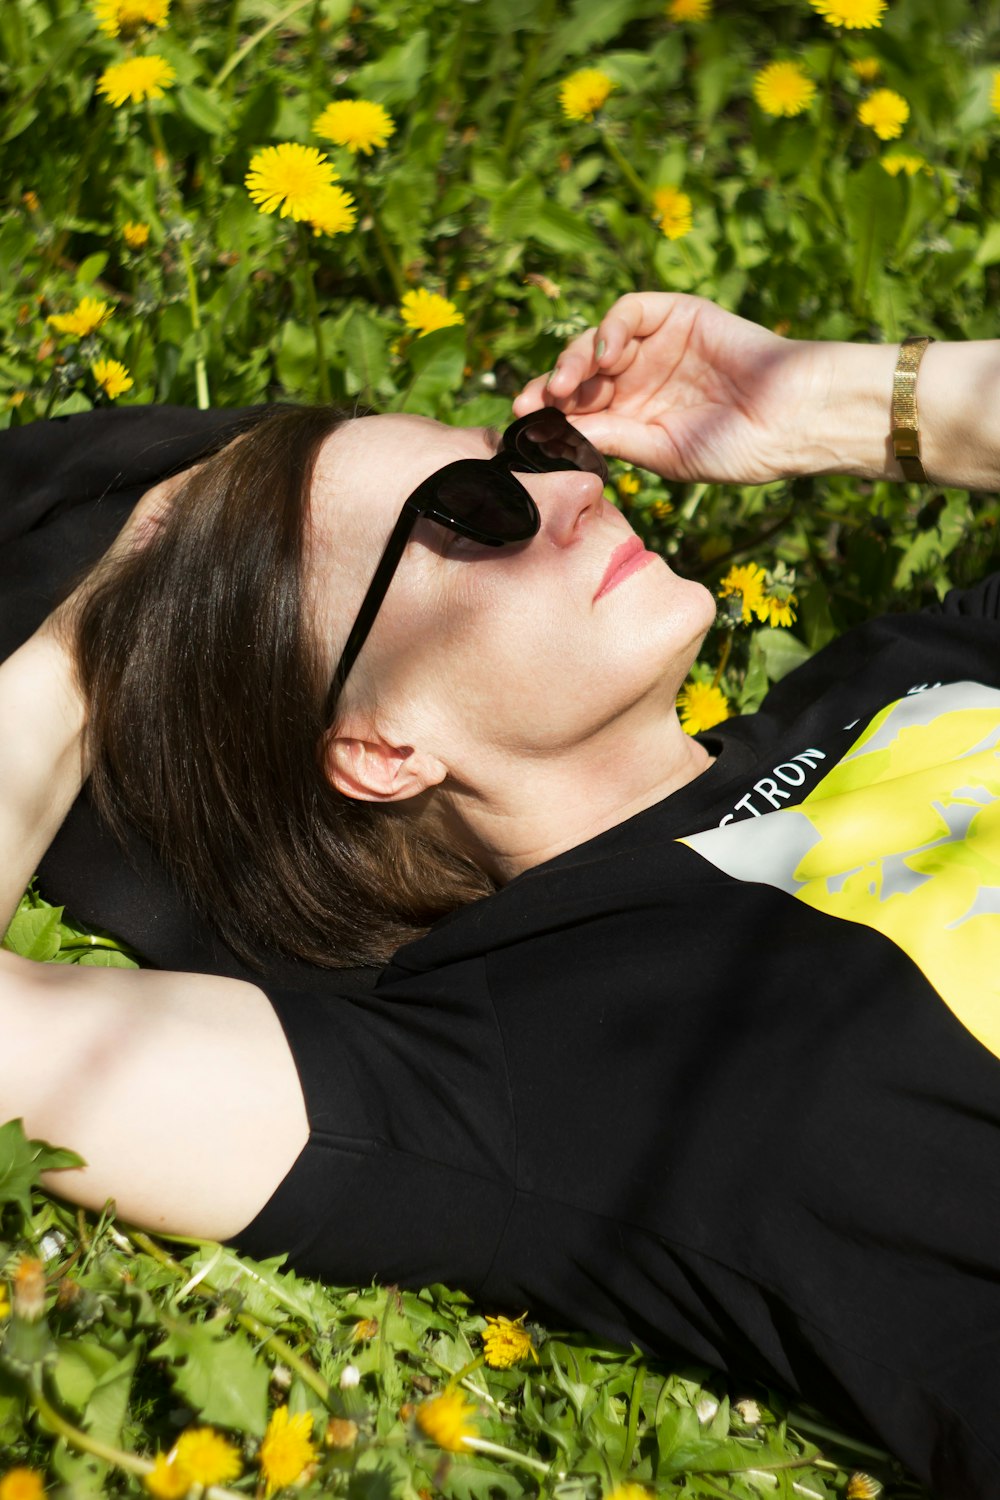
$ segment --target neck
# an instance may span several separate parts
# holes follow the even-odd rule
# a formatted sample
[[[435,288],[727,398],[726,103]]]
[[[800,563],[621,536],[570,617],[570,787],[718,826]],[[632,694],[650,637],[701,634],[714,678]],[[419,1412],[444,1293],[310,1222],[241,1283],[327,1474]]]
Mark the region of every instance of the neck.
[[[508,759],[490,775],[477,777],[478,787],[455,783],[442,789],[438,808],[451,844],[457,843],[501,885],[528,869],[570,849],[623,822],[685,786],[708,768],[714,757],[681,729],[672,702],[669,711],[642,725],[611,723],[583,742],[557,755]]]

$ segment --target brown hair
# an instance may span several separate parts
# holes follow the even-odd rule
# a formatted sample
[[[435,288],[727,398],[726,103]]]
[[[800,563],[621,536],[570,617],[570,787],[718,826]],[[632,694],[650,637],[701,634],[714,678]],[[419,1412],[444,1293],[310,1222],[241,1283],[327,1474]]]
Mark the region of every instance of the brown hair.
[[[326,665],[309,628],[305,567],[309,490],[321,442],[348,417],[332,408],[274,407],[239,441],[209,460],[180,490],[165,521],[149,542],[100,569],[77,620],[79,674],[89,705],[92,795],[99,811],[121,837],[128,823],[139,827],[181,886],[234,950],[255,965],[271,949],[329,968],[384,963],[398,946],[422,934],[435,919],[495,888],[481,869],[438,843],[404,815],[345,797],[330,785],[322,767]]]

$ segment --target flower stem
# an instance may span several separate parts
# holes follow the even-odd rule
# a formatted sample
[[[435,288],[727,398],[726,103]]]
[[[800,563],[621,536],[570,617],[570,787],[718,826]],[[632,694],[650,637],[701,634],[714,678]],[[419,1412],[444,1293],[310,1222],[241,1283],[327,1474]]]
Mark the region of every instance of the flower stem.
[[[331,1393],[329,1385],[322,1376],[279,1335],[248,1312],[238,1312],[235,1320],[263,1344],[267,1344],[280,1361],[295,1372],[315,1393],[325,1405],[329,1405]],[[186,1283],[189,1279],[185,1268],[141,1230],[130,1230],[130,1238],[139,1248]],[[202,1283],[192,1288],[192,1292],[202,1297],[218,1296],[218,1291],[205,1275]]]
[[[649,203],[653,201],[651,191],[641,179],[613,137],[602,124],[599,129],[604,144],[610,156],[643,203]]]
[[[379,285],[373,269],[363,245],[363,239],[360,233],[356,233],[352,238],[352,245],[362,272],[372,293],[375,303],[379,304],[384,300],[383,290]]]
[[[45,1425],[76,1451],[87,1453],[100,1460],[132,1474],[143,1476],[150,1474],[155,1467],[152,1461],[105,1443],[74,1426],[55,1409],[35,1383],[29,1387],[29,1399]],[[206,1486],[200,1493],[208,1500],[245,1500],[245,1496],[220,1486]]]
[[[827,132],[832,119],[833,99],[838,47],[834,40],[829,47],[826,72],[823,84],[820,118],[816,132],[816,143],[813,156],[813,167],[818,176],[829,150]]]
[[[322,25],[323,15],[322,0],[315,0],[310,21],[310,38],[309,45],[310,67],[308,89],[310,119],[315,118],[318,111],[318,98],[323,89],[327,73],[326,61],[322,44]]]
[[[314,0],[294,0],[291,4],[275,16],[244,42],[238,50],[229,57],[212,81],[211,87],[218,88],[258,45],[269,34],[307,5],[312,4]]]
[[[372,221],[373,228],[383,262],[390,277],[397,300],[401,301],[406,291],[406,285],[398,261],[386,235],[373,200],[366,184],[360,178],[357,184],[358,192]]]
[[[281,1362],[294,1372],[319,1398],[325,1406],[330,1406],[331,1392],[329,1384],[313,1367],[294,1350],[286,1340],[248,1313],[242,1312],[237,1315],[237,1321],[263,1345],[267,1344]]]
[[[178,243],[181,259],[184,266],[195,351],[195,378],[197,407],[205,411],[210,405],[205,349],[204,331],[202,326],[197,286],[197,277],[192,255],[186,240],[180,239]],[[157,157],[157,166],[162,182],[176,202],[179,212],[183,207],[171,174],[169,159],[159,122],[147,100],[147,115],[150,131]]]
[[[446,1386],[446,1391],[452,1390],[471,1373],[485,1364],[485,1356],[481,1353],[451,1375]]]
[[[153,1466],[151,1462],[107,1444],[74,1427],[54,1408],[37,1385],[32,1383],[29,1389],[29,1399],[44,1423],[71,1447],[134,1474],[144,1475],[152,1471]]]
[[[299,243],[307,308],[313,332],[318,366],[319,393],[322,401],[327,404],[331,403],[332,397],[317,298],[311,257],[305,228],[299,224]]]
[[[553,0],[545,0],[536,18],[535,34],[524,56],[518,89],[507,116],[500,147],[500,160],[505,167],[518,141],[522,119],[528,98],[534,86],[539,66],[543,46],[549,39],[556,6]]]
[[[548,1476],[550,1469],[550,1465],[480,1437],[466,1436],[464,1440],[464,1446],[479,1452],[508,1460],[521,1465],[543,1476]]]
[[[712,681],[712,686],[717,688],[721,680],[729,659],[732,646],[734,631],[730,629],[726,635],[720,655],[720,659]]]
[[[883,1463],[891,1462],[891,1456],[884,1450],[855,1439],[834,1428],[819,1423],[796,1411],[788,1413],[788,1425],[795,1431],[802,1431],[827,1443],[832,1442],[865,1458]]]
[[[233,55],[236,43],[241,15],[242,0],[230,0],[230,6],[226,31],[224,66],[228,64]]]

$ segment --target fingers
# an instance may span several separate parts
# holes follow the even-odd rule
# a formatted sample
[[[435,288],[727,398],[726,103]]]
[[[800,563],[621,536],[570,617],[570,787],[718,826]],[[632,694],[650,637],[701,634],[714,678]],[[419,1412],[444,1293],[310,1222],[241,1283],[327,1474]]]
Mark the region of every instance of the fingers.
[[[556,404],[565,411],[595,409],[593,403],[599,392],[605,405],[611,398],[613,387],[596,387],[591,384],[598,373],[616,378],[630,368],[644,339],[663,329],[672,317],[679,315],[678,323],[687,327],[703,299],[684,293],[626,293],[610,307],[596,328],[589,328],[566,346],[548,377],[535,377],[513,402],[515,415],[523,415],[543,405]],[[680,327],[677,336],[684,337]]]
[[[573,425],[607,458],[619,458],[667,478],[679,477],[672,448],[662,432],[653,432],[643,421],[618,417],[607,410],[573,417]]]
[[[530,381],[512,404],[516,416],[524,415],[545,405],[557,405],[568,414],[580,410],[592,410],[610,399],[609,382],[594,383],[600,363],[595,347],[596,329],[590,328],[573,340],[559,356],[553,369],[547,376],[540,376]]]

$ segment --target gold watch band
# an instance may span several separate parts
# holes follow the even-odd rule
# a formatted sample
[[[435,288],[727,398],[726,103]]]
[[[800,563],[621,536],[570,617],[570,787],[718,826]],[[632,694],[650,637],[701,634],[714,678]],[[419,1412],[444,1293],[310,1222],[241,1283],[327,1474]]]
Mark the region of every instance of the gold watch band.
[[[920,440],[918,411],[916,397],[916,384],[919,365],[928,344],[934,341],[930,336],[910,336],[903,341],[894,373],[891,410],[893,455],[900,465],[906,481],[924,483],[928,482],[920,457]]]

